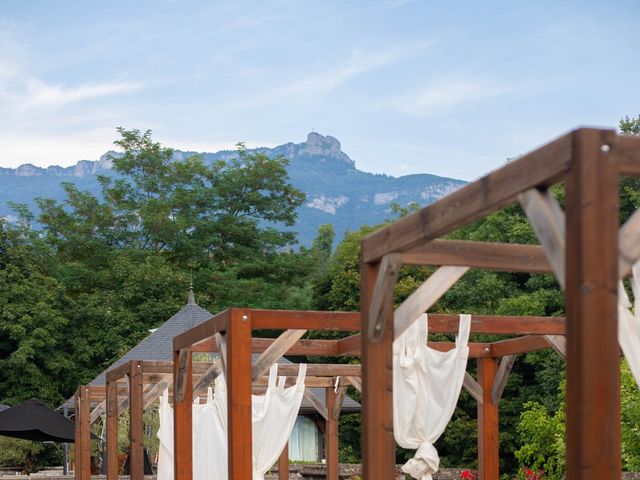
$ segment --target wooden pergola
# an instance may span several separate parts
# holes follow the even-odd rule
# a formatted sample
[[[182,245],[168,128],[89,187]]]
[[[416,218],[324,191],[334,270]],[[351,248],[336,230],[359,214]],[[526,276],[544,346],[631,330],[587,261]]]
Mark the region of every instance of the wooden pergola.
[[[582,128],[567,134],[409,216],[371,234],[362,241],[361,284],[362,325],[363,403],[363,474],[369,480],[394,478],[395,446],[393,431],[392,343],[421,313],[426,311],[470,268],[515,272],[554,273],[565,292],[566,323],[567,398],[566,431],[567,479],[611,480],[621,478],[620,393],[620,352],[617,335],[618,282],[640,257],[640,213],[636,213],[619,229],[619,176],[640,176],[640,137],[618,136],[614,131]],[[539,330],[546,320],[524,317],[509,323],[496,317],[491,321],[518,334],[533,333],[544,337],[523,336],[489,345],[486,355],[478,359],[478,380],[484,402],[479,407],[479,472],[482,480],[498,480],[498,417],[497,396],[490,394],[504,381],[505,359],[498,365],[496,358],[505,354],[504,345],[530,348],[544,339],[563,352],[562,331]],[[540,246],[442,240],[438,238],[516,202],[520,202],[540,242]],[[431,265],[440,267],[394,312],[392,298],[398,272],[402,265]],[[566,199],[564,212],[549,190],[550,185],[564,182]]]
[[[252,479],[252,448],[251,425],[251,381],[266,371],[282,355],[314,355],[335,357],[360,355],[362,340],[359,332],[362,322],[360,312],[329,312],[232,309],[215,316],[174,339],[174,365],[175,385],[179,386],[174,390],[175,470],[176,479],[187,480],[192,479],[192,458],[191,445],[192,425],[190,404],[194,394],[190,387],[196,368],[191,359],[194,352],[220,351],[226,370],[228,389],[229,478],[236,480]],[[472,316],[472,334],[522,335],[492,343],[470,343],[470,357],[479,359],[481,367],[495,367],[498,372],[496,381],[484,370],[480,370],[478,382],[467,373],[464,387],[478,401],[478,410],[483,420],[480,426],[482,441],[495,435],[497,457],[497,407],[516,354],[552,347],[564,353],[565,319],[560,317],[547,317],[483,316]],[[308,378],[312,383],[314,377],[344,375],[348,382],[360,389],[360,365],[339,365],[311,364],[308,368]],[[338,480],[338,463],[337,422],[327,422],[327,479]],[[429,333],[457,333],[459,319],[458,315],[434,314],[429,317]],[[536,252],[526,257],[522,265],[537,271],[551,271],[548,263],[536,246],[524,246]],[[309,330],[342,331],[353,332],[350,336],[333,340],[304,340],[300,338]],[[264,329],[285,331],[276,339],[264,339],[252,338],[251,331]],[[452,342],[429,342],[429,346],[444,351],[454,348]],[[333,390],[329,385],[327,392],[327,408],[331,409]],[[262,356],[252,364],[250,352],[263,351]],[[504,357],[498,369],[497,357]],[[372,395],[382,395],[379,388]]]

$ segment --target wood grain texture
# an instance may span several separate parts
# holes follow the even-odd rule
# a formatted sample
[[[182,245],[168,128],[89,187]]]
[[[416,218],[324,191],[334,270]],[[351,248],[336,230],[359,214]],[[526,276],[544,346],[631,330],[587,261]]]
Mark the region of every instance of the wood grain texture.
[[[251,339],[252,317],[248,310],[232,309],[227,332],[227,382],[228,390],[227,394],[228,416],[228,454],[229,478],[236,480],[252,480],[252,416],[251,395],[252,391],[251,370]]]
[[[386,480],[395,478],[395,443],[393,431],[392,357],[393,328],[386,328],[379,343],[371,343],[366,335],[361,335],[362,368],[362,443],[363,477],[369,480]],[[362,331],[368,332],[368,311],[377,275],[378,265],[361,262],[361,285]],[[393,321],[390,311],[389,324]]]
[[[130,470],[131,480],[144,480],[144,450],[143,397],[143,384],[142,365],[140,361],[129,361],[130,369],[129,377],[130,387],[130,407],[129,412],[130,416],[129,433],[130,455]]]
[[[402,254],[402,264],[419,265],[435,265],[466,266],[477,269],[513,272],[542,273],[552,273],[551,267],[542,248],[538,245],[511,244],[507,243],[436,239],[412,249]]]
[[[493,382],[492,393],[491,395],[493,403],[497,405],[500,401],[516,358],[516,355],[505,355],[501,360],[495,377]]]
[[[466,371],[463,382],[463,387],[476,401],[480,406],[483,402],[483,392],[482,388],[478,382]]]
[[[581,129],[574,134],[574,155],[572,168],[565,181],[566,201],[566,289],[565,294],[567,318],[567,400],[566,421],[567,457],[567,480],[590,479],[621,479],[620,378],[619,349],[617,335],[617,301],[619,250],[618,220],[619,210],[617,156],[611,151],[603,152],[601,146],[615,144],[615,132],[590,129]]]
[[[192,480],[193,472],[192,449],[192,357],[190,353],[186,358],[184,367],[185,369],[183,376],[185,384],[183,391],[182,397],[178,399],[177,389],[174,388],[173,410],[174,412],[174,480]],[[176,385],[180,370],[180,351],[174,351],[174,385]]]
[[[284,447],[279,457],[278,462],[278,480],[289,480],[289,460],[288,441]]]
[[[462,275],[468,271],[468,267],[443,266],[437,270],[421,285],[397,308],[393,314],[393,329],[394,339],[399,337],[403,333],[415,322],[420,315],[424,313],[440,299]]]
[[[338,400],[338,396],[331,387],[326,389],[326,407],[329,413],[327,420],[326,418],[325,437],[326,480],[339,480],[339,465],[338,454],[339,450],[338,433],[338,418],[333,414],[335,406]]]
[[[118,409],[117,388],[115,382],[107,382],[106,389],[106,452],[107,480],[118,480]]]
[[[393,309],[393,294],[395,286],[402,264],[401,255],[392,253],[384,255],[381,262],[376,280],[369,310],[369,328],[368,333],[370,341],[375,343],[379,342],[387,325],[386,321]]]
[[[283,332],[259,357],[252,366],[252,379],[255,380],[259,378],[267,372],[268,372],[272,365],[280,359],[308,330],[303,329],[291,329]]]
[[[498,369],[498,365],[496,359],[492,358],[483,358],[478,360],[478,382],[482,388],[483,394],[483,400],[482,404],[478,404],[478,462],[479,478],[483,480],[499,480],[499,422],[498,405],[492,401],[493,382]]]
[[[571,161],[572,135],[567,134],[546,145],[495,171],[410,215],[403,218],[365,237],[362,244],[362,262],[377,262],[386,254],[392,252],[404,252],[418,245],[442,236],[462,226],[467,225],[513,202],[520,193],[533,187],[553,184],[568,170]]]

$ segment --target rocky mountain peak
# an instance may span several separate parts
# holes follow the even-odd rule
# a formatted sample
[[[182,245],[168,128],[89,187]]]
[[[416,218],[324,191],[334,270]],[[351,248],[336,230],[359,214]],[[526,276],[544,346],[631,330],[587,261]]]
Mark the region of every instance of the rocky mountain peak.
[[[299,153],[315,156],[321,156],[334,158],[342,160],[355,167],[355,163],[349,157],[349,156],[342,152],[340,142],[335,137],[322,135],[316,132],[309,132],[306,143],[299,144]]]

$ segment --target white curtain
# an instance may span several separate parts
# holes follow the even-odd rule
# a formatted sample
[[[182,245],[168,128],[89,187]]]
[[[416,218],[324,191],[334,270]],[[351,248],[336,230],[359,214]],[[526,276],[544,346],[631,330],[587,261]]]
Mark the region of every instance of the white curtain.
[[[393,377],[394,435],[398,444],[404,448],[417,449],[416,455],[401,468],[404,472],[419,480],[432,480],[432,475],[439,469],[439,456],[433,444],[443,432],[455,409],[464,378],[469,350],[468,343],[471,320],[470,315],[460,315],[460,324],[455,348],[444,353],[427,347],[428,317],[424,313],[393,343]]]
[[[285,377],[277,378],[277,363],[270,368],[268,385],[265,395],[252,395],[253,480],[263,480],[265,474],[275,463],[287,442],[299,411],[305,387],[306,365],[300,364],[296,385],[285,388]],[[193,453],[193,480],[228,480],[227,390],[224,375],[219,375],[215,381],[215,396],[209,390],[206,404],[200,405],[194,401],[192,413]],[[173,480],[173,412],[168,400],[168,394],[165,390],[160,402],[160,424],[158,435],[160,443],[157,480]]]
[[[619,343],[632,373],[638,385],[640,386],[640,262],[637,262],[632,269],[632,274],[631,283],[634,297],[633,312],[631,309],[632,305],[621,281],[619,285],[618,318],[618,337]]]
[[[193,476],[194,480],[227,480],[227,445],[226,426],[213,398],[211,389],[209,387],[206,404],[199,404],[199,398],[195,399],[192,408],[192,426]],[[160,407],[159,411],[160,423],[158,433],[159,445],[157,480],[174,480],[174,468],[173,461],[174,455],[173,441],[174,437],[173,424],[173,410],[168,400],[168,392],[166,389],[160,399]]]

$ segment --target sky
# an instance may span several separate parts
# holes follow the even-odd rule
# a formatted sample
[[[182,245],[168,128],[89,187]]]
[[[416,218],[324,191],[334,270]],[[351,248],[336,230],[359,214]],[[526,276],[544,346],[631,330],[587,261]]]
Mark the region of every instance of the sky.
[[[360,170],[397,176],[425,172],[469,181],[579,125],[616,128],[620,117],[640,115],[638,43],[640,1],[429,1],[392,0],[372,1],[237,1],[231,2],[176,0],[43,1],[3,0],[0,10],[0,166],[72,164],[81,159],[96,159],[113,147],[117,127],[151,129],[155,139],[170,147],[199,151],[216,151],[244,141],[248,146],[274,146],[288,142],[301,143],[311,131],[336,137]]]

